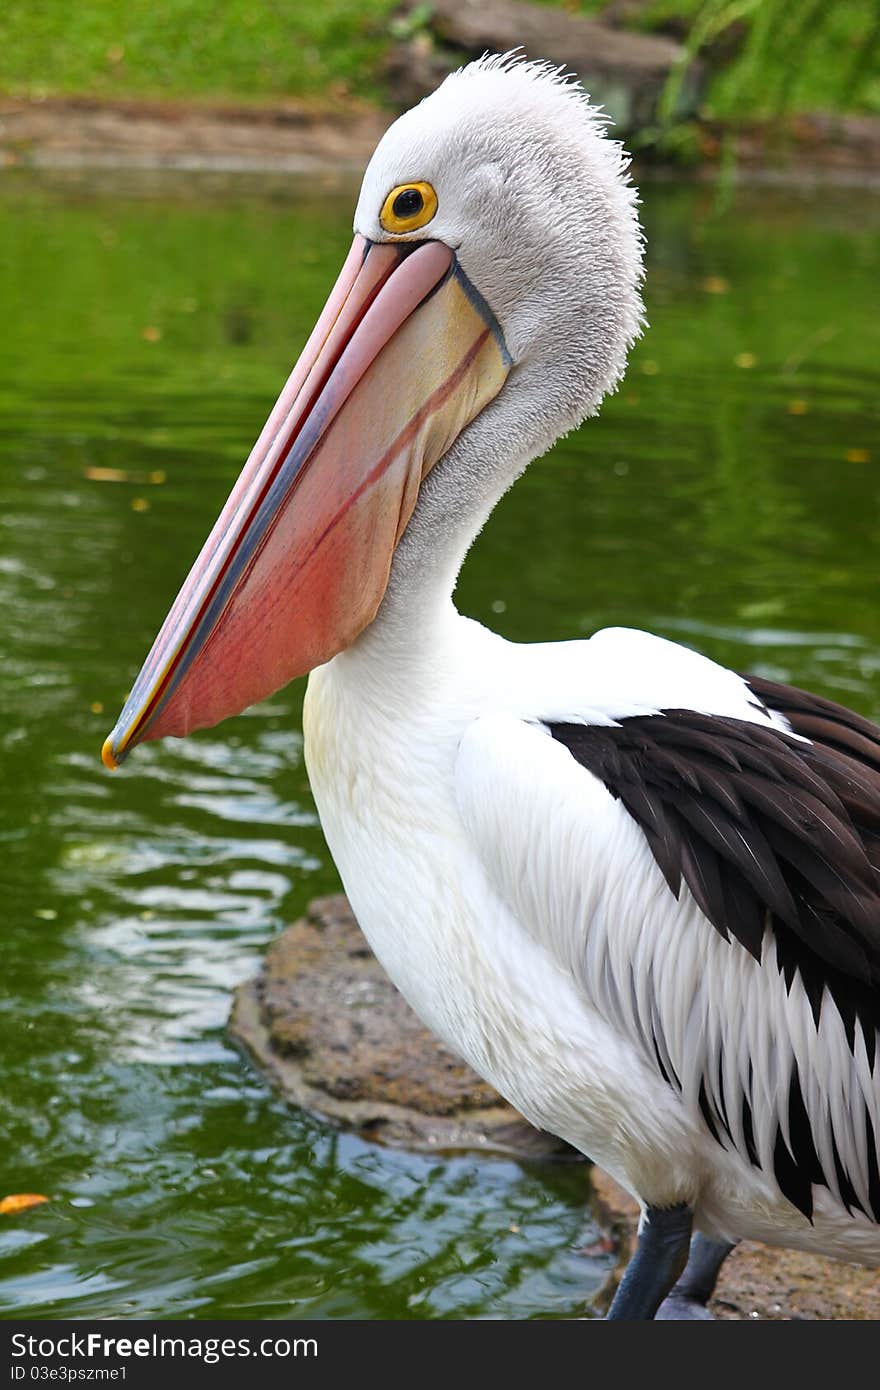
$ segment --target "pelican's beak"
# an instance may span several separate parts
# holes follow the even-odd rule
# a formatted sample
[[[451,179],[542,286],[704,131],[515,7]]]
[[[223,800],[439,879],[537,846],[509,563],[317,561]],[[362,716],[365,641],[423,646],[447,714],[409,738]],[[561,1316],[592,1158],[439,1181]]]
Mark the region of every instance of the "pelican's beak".
[[[385,590],[395,547],[411,516],[422,480],[459,434],[500,390],[511,364],[501,332],[488,306],[465,278],[451,250],[439,242],[372,244],[357,235],[336,285],[219,518],[166,619],[101,756],[113,769],[137,743],[213,725],[266,697],[347,647],[374,618]]]

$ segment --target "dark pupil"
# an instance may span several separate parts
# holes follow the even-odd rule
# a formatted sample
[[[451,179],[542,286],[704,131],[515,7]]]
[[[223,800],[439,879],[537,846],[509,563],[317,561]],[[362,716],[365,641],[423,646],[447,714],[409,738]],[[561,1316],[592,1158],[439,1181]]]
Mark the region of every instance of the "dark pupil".
[[[421,192],[416,189],[405,189],[397,195],[392,206],[393,213],[400,219],[409,218],[416,215],[423,209],[424,201]]]

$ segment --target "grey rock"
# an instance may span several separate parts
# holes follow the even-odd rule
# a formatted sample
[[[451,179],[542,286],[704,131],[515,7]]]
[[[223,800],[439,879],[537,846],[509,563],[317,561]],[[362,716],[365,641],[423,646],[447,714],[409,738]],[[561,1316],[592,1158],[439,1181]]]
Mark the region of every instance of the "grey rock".
[[[643,128],[655,122],[661,95],[672,70],[686,58],[683,45],[671,37],[630,32],[563,10],[508,0],[434,0],[421,31],[409,37],[391,52],[387,77],[402,108],[430,91],[440,78],[459,64],[489,51],[505,52],[520,46],[529,58],[544,58],[577,74],[593,100],[607,109],[621,133]],[[705,76],[702,63],[689,62],[678,98],[676,115],[685,116],[695,109]],[[417,17],[422,8],[409,3],[402,13]]]

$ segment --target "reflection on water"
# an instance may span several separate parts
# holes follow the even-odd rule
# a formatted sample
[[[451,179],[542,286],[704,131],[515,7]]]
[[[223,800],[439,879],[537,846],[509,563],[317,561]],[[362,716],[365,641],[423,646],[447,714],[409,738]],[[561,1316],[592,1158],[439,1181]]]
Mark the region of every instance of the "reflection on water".
[[[41,1190],[54,1202],[0,1225],[0,1309],[7,1316],[570,1316],[604,1273],[605,1258],[587,1256],[582,1172],[391,1153],[338,1134],[275,1100],[224,1036],[231,987],[254,971],[265,943],[315,895],[337,886],[311,803],[301,757],[300,683],[218,732],[143,750],[113,779],[99,765],[99,745],[329,286],[350,239],[351,188],[144,178],[115,191],[6,173],[0,186],[0,260],[5,331],[0,346],[0,748],[0,868],[5,907],[0,1023],[3,1110],[0,1191]],[[571,637],[614,622],[654,628],[734,665],[806,684],[880,714],[880,623],[875,594],[880,522],[876,288],[880,205],[866,196],[858,218],[832,196],[744,195],[720,217],[705,190],[648,190],[650,333],[636,351],[624,388],[602,413],[532,470],[505,500],[465,568],[461,606],[513,638]]]

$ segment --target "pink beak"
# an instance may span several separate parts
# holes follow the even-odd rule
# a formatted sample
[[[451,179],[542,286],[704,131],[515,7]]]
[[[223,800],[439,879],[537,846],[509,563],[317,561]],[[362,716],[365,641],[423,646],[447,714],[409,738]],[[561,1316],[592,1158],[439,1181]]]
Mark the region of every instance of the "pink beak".
[[[266,697],[349,646],[376,615],[386,587],[394,550],[415,506],[421,482],[458,435],[499,391],[511,366],[501,331],[489,308],[467,280],[449,248],[439,242],[372,244],[357,235],[332,293],[227,502],[168,615],[101,755],[111,769],[138,743],[213,725]]]

